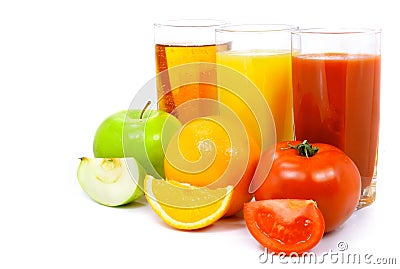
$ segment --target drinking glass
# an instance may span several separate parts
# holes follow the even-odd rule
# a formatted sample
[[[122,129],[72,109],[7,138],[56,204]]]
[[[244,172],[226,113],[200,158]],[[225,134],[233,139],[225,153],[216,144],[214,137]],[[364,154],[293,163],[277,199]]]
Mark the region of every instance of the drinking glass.
[[[215,29],[225,23],[223,21],[203,19],[187,19],[183,20],[174,20],[154,24],[155,51],[157,80],[158,108],[174,115],[183,123],[197,117],[215,115],[218,113],[218,92],[215,83],[203,83],[200,81],[205,81],[212,82],[215,78],[215,66],[211,65],[198,65],[190,63],[215,63],[216,57]],[[215,102],[202,102],[203,99],[217,101]],[[184,104],[189,102],[189,106]]]
[[[275,121],[276,135],[276,141],[292,140],[294,136],[293,128],[292,97],[291,62],[291,33],[296,27],[291,25],[271,24],[247,24],[235,25],[229,24],[216,29],[216,40],[217,44],[229,44],[222,46],[217,45],[217,64],[229,67],[239,72],[248,78],[258,89],[267,103]],[[238,93],[227,91],[223,89],[219,89],[219,100],[221,104],[225,104],[233,109],[241,119],[251,133],[253,133],[259,143],[263,142],[258,129],[258,124],[256,120],[252,115],[252,108],[246,104]],[[252,98],[258,98],[257,94]],[[265,111],[266,115],[270,111]]]
[[[380,77],[381,63],[380,40],[380,30],[374,29],[324,29],[319,28],[315,29],[301,29],[292,33],[293,106],[294,110],[295,134],[296,139],[331,144],[341,149],[354,161],[358,168],[361,176],[362,191],[358,207],[361,208],[374,202],[376,193],[376,174],[379,130],[380,106]]]

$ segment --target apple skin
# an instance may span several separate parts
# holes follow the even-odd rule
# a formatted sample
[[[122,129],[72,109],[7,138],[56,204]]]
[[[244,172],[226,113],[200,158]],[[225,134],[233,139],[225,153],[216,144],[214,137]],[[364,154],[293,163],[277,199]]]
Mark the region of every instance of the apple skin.
[[[96,158],[124,158],[133,157],[143,166],[147,173],[155,177],[161,178],[165,178],[164,167],[164,152],[169,142],[181,126],[181,122],[174,116],[166,112],[158,110],[146,110],[140,119],[141,110],[130,109],[132,110],[123,110],[112,115],[107,118],[101,123],[96,132],[93,143],[93,151]]]

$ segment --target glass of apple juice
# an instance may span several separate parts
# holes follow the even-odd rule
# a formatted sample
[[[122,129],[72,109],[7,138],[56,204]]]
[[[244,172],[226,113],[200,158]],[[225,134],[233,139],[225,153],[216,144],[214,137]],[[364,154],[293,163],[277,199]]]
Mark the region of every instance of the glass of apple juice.
[[[215,40],[215,28],[226,23],[218,20],[198,19],[184,19],[180,20],[172,20],[161,23],[154,24],[155,53],[157,80],[156,78],[158,101],[158,108],[174,115],[183,123],[185,123],[194,118],[204,116],[210,116],[218,114],[218,93],[215,80],[216,45]]]
[[[295,130],[295,135],[298,140],[306,139],[312,142],[319,142],[333,145],[344,151],[354,162],[358,167],[361,177],[361,194],[358,208],[362,208],[374,202],[376,194],[377,163],[380,111],[380,84],[381,64],[380,37],[381,31],[377,29],[341,28],[335,29],[318,28],[314,29],[301,29],[292,33],[292,59],[293,99]]]

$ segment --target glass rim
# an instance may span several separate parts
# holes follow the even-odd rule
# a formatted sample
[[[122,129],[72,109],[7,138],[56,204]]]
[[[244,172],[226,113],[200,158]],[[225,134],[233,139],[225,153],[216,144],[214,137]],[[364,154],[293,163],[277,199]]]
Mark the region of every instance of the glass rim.
[[[374,28],[352,27],[343,27],[333,28],[325,27],[327,28],[321,27],[316,27],[314,28],[300,28],[294,31],[293,30],[293,34],[310,34],[331,35],[341,35],[362,34],[379,34],[383,31],[379,28]]]
[[[218,27],[228,23],[227,22],[222,20],[212,19],[175,19],[173,20],[168,20],[154,23],[154,27],[168,27],[185,28],[189,28],[196,27],[201,28],[214,27]]]
[[[229,32],[234,33],[236,32],[241,33],[239,32],[246,33],[256,33],[269,32],[290,31],[297,30],[299,27],[295,25],[287,24],[227,24],[217,28],[216,31],[221,33],[224,32]]]

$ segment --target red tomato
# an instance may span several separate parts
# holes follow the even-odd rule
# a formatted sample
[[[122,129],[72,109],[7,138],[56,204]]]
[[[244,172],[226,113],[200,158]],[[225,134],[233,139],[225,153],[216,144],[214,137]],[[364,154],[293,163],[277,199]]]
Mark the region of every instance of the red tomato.
[[[267,200],[245,203],[244,206],[244,216],[246,223],[248,229],[255,239],[262,245],[277,254],[282,252],[288,255],[292,253],[300,254],[311,249],[319,243],[323,236],[324,232],[324,219],[321,212],[314,201],[310,200],[292,199],[277,199],[275,200]]]
[[[361,178],[358,169],[352,160],[341,150],[331,145],[318,143],[313,144],[314,148],[306,141],[302,142],[294,141],[296,142],[281,142],[271,149],[264,152],[260,160],[260,169],[257,170],[254,176],[253,181],[261,185],[254,193],[256,200],[275,199],[310,199],[316,202],[324,217],[325,223],[325,233],[333,230],[345,222],[351,215],[358,203],[361,191]],[[262,169],[262,164],[271,160],[273,155],[273,162],[270,170]],[[299,155],[299,151],[304,155],[308,154],[308,157]],[[317,147],[318,149],[314,156],[313,152]],[[271,153],[272,150],[276,151]]]

